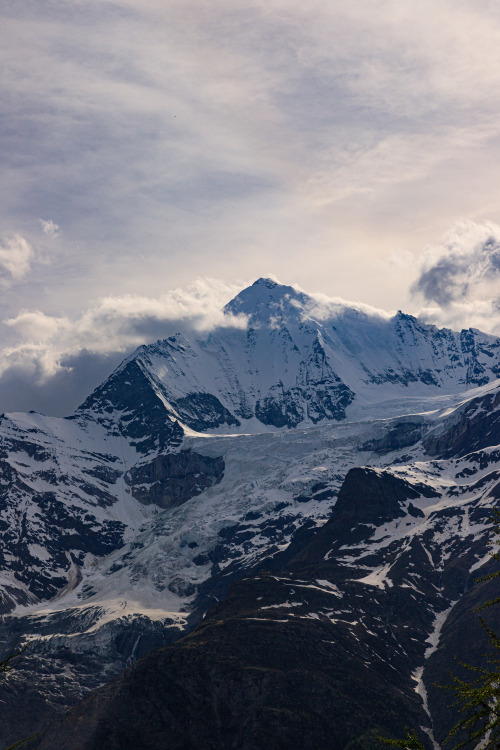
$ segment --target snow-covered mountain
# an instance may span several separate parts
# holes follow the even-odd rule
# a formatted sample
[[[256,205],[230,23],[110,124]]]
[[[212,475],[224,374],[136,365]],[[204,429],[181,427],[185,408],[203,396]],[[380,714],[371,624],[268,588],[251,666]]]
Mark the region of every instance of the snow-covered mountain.
[[[500,343],[497,338],[472,329],[458,333],[428,325],[400,312],[393,317],[333,302],[321,302],[291,288],[267,279],[260,279],[233,299],[224,309],[229,323],[207,335],[187,338],[180,334],[139,349],[119,367],[113,375],[85,401],[78,414],[98,413],[104,424],[110,411],[124,413],[128,432],[134,429],[141,435],[140,416],[132,417],[145,405],[134,397],[135,391],[145,394],[148,407],[152,408],[152,393],[158,399],[155,414],[163,407],[182,426],[198,432],[224,431],[233,433],[309,425],[359,416],[369,406],[387,400],[427,397],[441,393],[456,393],[491,381],[500,376]],[[161,447],[170,438],[162,432],[157,447]],[[230,324],[235,318],[246,322],[245,327]]]
[[[426,711],[439,704],[424,676],[440,631],[467,595],[475,570],[488,561],[489,508],[498,496],[500,438],[500,339],[472,330],[456,333],[426,325],[402,313],[392,316],[317,298],[262,278],[226,305],[227,324],[208,334],[178,335],[137,350],[66,420],[31,413],[3,415],[0,424],[1,579],[3,615],[0,636],[6,650],[17,639],[38,638],[19,668],[11,673],[3,691],[6,742],[19,737],[18,713],[27,717],[26,732],[36,728],[158,645],[173,642],[202,621],[208,634],[214,617],[231,617],[257,628],[271,622],[317,628],[332,641],[328,659],[339,660],[339,643],[358,641],[363,651],[344,662],[363,680],[375,670],[383,684],[386,674],[396,674],[403,714],[431,729]],[[43,747],[66,747],[60,737]],[[425,709],[414,687],[428,700]],[[340,738],[334,750],[348,745]]]

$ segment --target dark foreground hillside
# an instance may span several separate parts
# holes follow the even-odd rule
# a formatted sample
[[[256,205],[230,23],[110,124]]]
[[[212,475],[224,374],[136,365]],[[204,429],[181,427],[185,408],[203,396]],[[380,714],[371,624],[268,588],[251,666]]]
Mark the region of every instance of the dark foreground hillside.
[[[352,629],[313,618],[283,620],[285,610],[267,609],[274,615],[265,620],[260,605],[252,611],[251,605],[278,595],[283,582],[270,575],[244,581],[234,586],[227,600],[213,612],[206,622],[178,643],[153,651],[109,685],[100,689],[53,725],[33,747],[43,750],[268,750],[317,750],[372,750],[382,746],[376,735],[401,736],[405,725],[419,726],[426,721],[418,696],[404,677],[404,669],[396,670],[390,662],[374,659],[370,648],[358,641]],[[481,593],[476,591],[464,602],[454,624],[448,624],[445,647],[433,667],[433,677],[447,675],[458,647],[460,658],[480,659],[486,644],[476,621],[465,614]],[[435,689],[432,695],[440,735],[448,731],[456,715],[445,708],[451,702],[448,692]],[[303,607],[312,605],[306,591]],[[464,644],[464,618],[467,638]]]
[[[209,622],[174,646],[156,650],[111,685],[99,690],[48,731],[39,745],[40,750],[102,750],[204,749],[281,750],[327,748],[331,750],[368,750],[376,746],[374,732],[398,728],[402,719],[405,724],[418,723],[421,718],[417,698],[410,699],[395,688],[390,669],[384,666],[367,670],[364,661],[364,649],[344,630],[333,643],[331,628],[317,620],[299,620],[295,622],[263,621],[234,617],[224,618],[224,607]]]

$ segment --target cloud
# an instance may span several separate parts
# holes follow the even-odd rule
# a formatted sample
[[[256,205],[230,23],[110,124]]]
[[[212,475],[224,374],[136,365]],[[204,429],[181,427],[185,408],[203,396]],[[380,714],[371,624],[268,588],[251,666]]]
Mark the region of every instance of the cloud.
[[[339,297],[332,297],[319,293],[307,293],[308,298],[307,303],[303,306],[299,305],[304,311],[305,316],[321,321],[334,320],[345,314],[350,314],[354,311],[354,315],[365,316],[387,320],[395,313],[389,312],[362,302],[353,301],[349,301]],[[300,289],[299,285],[294,285],[295,289]]]
[[[141,345],[180,331],[191,333],[210,330],[218,326],[246,327],[246,318],[224,315],[221,308],[241,289],[242,284],[229,285],[215,279],[199,279],[191,285],[154,298],[140,295],[109,296],[100,299],[85,311],[73,316],[51,316],[39,310],[25,310],[3,322],[4,340],[7,332],[14,338],[0,350],[0,381],[2,385],[1,409],[21,408],[26,409],[50,405],[51,413],[63,414],[75,408],[96,384],[96,372],[110,375],[110,370],[104,371],[110,362],[117,364],[124,354]],[[64,399],[57,398],[57,382],[66,394]],[[19,383],[32,384],[24,391],[19,387]],[[90,365],[95,360],[97,369],[93,371]],[[83,367],[82,373],[73,372],[77,367]],[[54,399],[49,398],[49,393],[54,393]]]
[[[490,222],[479,224],[471,222],[462,222],[449,230],[440,246],[428,248],[425,253],[420,273],[412,288],[415,294],[421,293],[426,301],[434,302],[441,306],[445,306],[457,301],[466,300],[471,296],[478,296],[478,290],[483,284],[496,280],[500,275],[500,226]]]
[[[380,248],[405,243],[413,249],[421,246],[416,227],[427,226],[430,238],[454,215],[474,215],[500,199],[495,165],[500,157],[497,114],[500,103],[500,17],[494,4],[469,0],[411,3],[383,0],[374,11],[369,0],[347,3],[313,0],[307,6],[297,0],[253,0],[238,6],[228,0],[199,3],[124,0],[63,4],[50,0],[42,4],[9,3],[1,12],[5,38],[0,57],[5,74],[1,141],[4,147],[3,185],[0,189],[0,218],[24,231],[32,216],[41,217],[46,239],[59,235],[53,216],[65,230],[65,275],[83,301],[101,282],[120,295],[131,277],[142,285],[137,293],[150,294],[144,267],[157,277],[168,277],[170,285],[186,284],[193,267],[200,275],[261,275],[265,259],[282,275],[289,273],[328,292],[325,278],[334,273],[339,295],[352,296],[352,275],[373,304],[380,304],[388,292],[371,283]],[[48,275],[43,279],[53,298],[60,296],[62,285]],[[313,262],[303,267],[304,248]]]
[[[412,292],[415,297],[424,299],[425,305],[419,310],[419,315],[424,320],[455,329],[473,327],[489,332],[500,334],[500,309],[498,293],[498,281],[500,277],[500,226],[492,222],[477,223],[468,221],[455,224],[444,236],[441,243],[427,248],[424,253],[417,278],[412,285]]]
[[[47,220],[39,219],[44,234],[51,238],[56,237],[60,232],[60,228],[54,221],[50,220],[51,219]]]
[[[49,378],[38,367],[37,360],[31,360],[31,368],[25,358],[17,365],[13,364],[0,376],[1,392],[0,410],[9,411],[25,411],[32,409],[49,415],[64,416],[73,412],[76,406],[83,402],[86,396],[108,376],[123,358],[123,352],[109,352],[105,354],[95,354],[83,350],[77,354],[62,360],[62,367]]]
[[[20,336],[30,341],[38,341],[42,343],[61,333],[69,326],[69,320],[64,318],[56,318],[37,310],[38,311],[22,311],[14,318],[4,321],[5,325],[10,326]]]
[[[34,249],[26,239],[17,233],[10,236],[5,237],[0,240],[0,267],[7,273],[11,280],[18,280],[24,277],[30,270],[35,256]]]
[[[443,307],[432,305],[421,307],[417,316],[425,322],[457,331],[470,328],[474,328],[500,337],[500,309],[499,300],[494,298],[455,301]]]

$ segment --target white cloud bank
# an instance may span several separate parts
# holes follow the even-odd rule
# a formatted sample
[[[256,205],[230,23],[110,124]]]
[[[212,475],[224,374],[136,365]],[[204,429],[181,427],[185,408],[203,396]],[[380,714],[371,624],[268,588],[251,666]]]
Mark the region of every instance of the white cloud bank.
[[[102,298],[78,316],[50,316],[39,310],[24,310],[14,317],[5,320],[3,324],[14,334],[16,341],[0,350],[0,376],[13,369],[21,370],[32,377],[37,384],[42,384],[61,371],[71,369],[67,362],[84,353],[105,356],[119,352],[123,353],[145,343],[167,336],[175,330],[187,328],[199,331],[221,326],[245,327],[246,323],[243,318],[223,315],[222,307],[241,289],[241,285],[231,285],[214,279],[199,279],[187,288],[175,290],[155,298],[138,295],[110,296]]]

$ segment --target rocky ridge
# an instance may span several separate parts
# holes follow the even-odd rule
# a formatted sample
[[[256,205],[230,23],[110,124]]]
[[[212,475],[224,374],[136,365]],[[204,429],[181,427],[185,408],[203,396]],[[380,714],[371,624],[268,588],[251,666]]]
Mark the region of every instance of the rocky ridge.
[[[378,712],[377,694],[394,706],[381,730],[397,729],[395,717],[404,716],[433,730],[421,700],[433,656],[426,644],[466,601],[475,570],[488,560],[488,510],[499,493],[498,397],[499,340],[481,333],[441,331],[400,313],[392,319],[336,303],[322,304],[298,291],[261,279],[227,305],[228,316],[245,316],[246,327],[226,327],[201,338],[176,336],[138,350],[65,421],[30,414],[3,416],[0,428],[3,539],[2,582],[4,612],[0,634],[5,650],[17,639],[36,638],[29,655],[10,676],[4,689],[6,742],[35,729],[155,647],[171,643],[164,655],[166,710],[161,730],[185,743],[209,742],[173,723],[169,699],[187,680],[198,703],[181,698],[194,717],[215,683],[222,685],[229,674],[204,660],[205,683],[192,681],[199,668],[197,643],[239,654],[236,697],[248,690],[259,698],[245,717],[254,738],[260,721],[269,733],[285,727],[275,747],[286,747],[298,726],[281,721],[293,708],[276,703],[282,681],[291,678],[284,655],[294,642],[323,644],[315,656],[306,648],[299,671],[309,662],[314,681],[324,684],[323,665],[339,665],[316,733],[304,726],[304,745],[330,733],[332,750],[372,746],[355,720],[340,735],[323,717],[349,711],[337,688],[352,698],[367,680],[374,680],[369,702],[358,710]],[[242,683],[243,647],[252,633],[256,640],[250,658],[257,678],[268,656],[257,648],[264,632],[276,655],[274,676],[263,692]],[[114,711],[110,694],[119,696],[125,678],[130,690],[144,690],[144,681],[126,676],[103,694],[103,711]],[[84,742],[102,742],[102,722],[109,727],[109,715],[97,712]],[[217,718],[207,708],[206,723],[218,743]],[[432,717],[440,703],[430,687],[426,700]],[[247,748],[234,726],[226,740]],[[263,717],[259,710],[271,700],[278,713]],[[242,706],[224,696],[222,703],[237,715]],[[128,747],[110,733],[107,746]],[[161,748],[161,733],[146,740]],[[22,728],[16,720],[20,712],[29,718]],[[346,693],[345,674],[356,675]],[[306,700],[297,687],[292,700]]]

